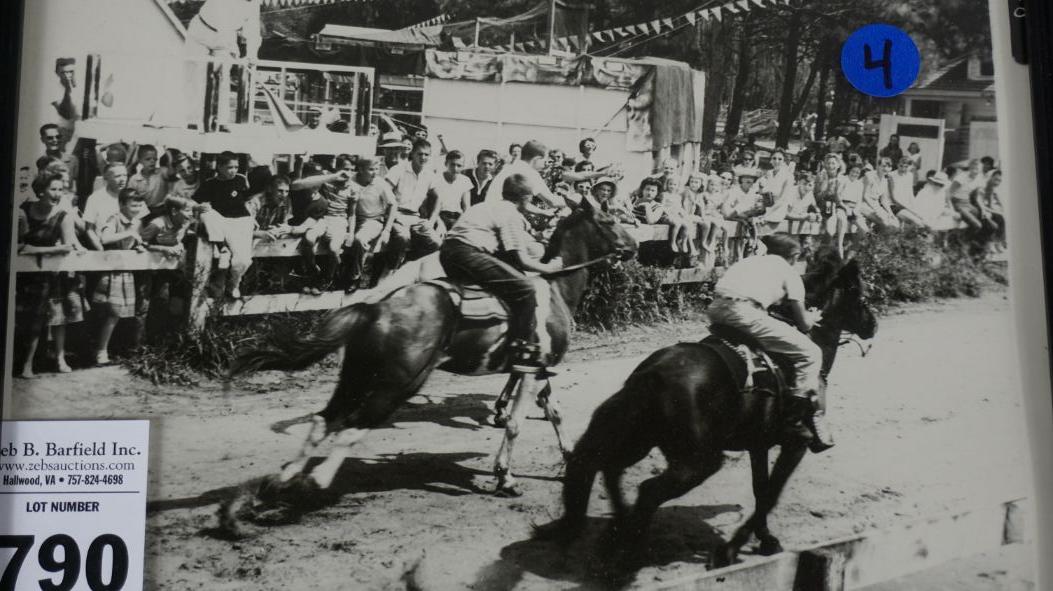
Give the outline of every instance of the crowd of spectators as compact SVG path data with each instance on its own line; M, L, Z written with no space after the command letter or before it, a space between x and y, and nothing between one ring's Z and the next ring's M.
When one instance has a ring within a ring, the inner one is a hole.
M685 166L671 158L641 182L628 186L620 164L599 162L594 138L581 139L574 155L533 141L471 154L447 149L440 135L436 149L424 130L380 134L375 157L344 155L296 159L280 166L227 152L205 157L171 148L116 143L93 150L89 158L74 159L65 149L59 127L49 124L39 130L44 149L34 178L29 169L19 170L18 237L20 253L47 256L94 250L151 251L181 260L195 239L210 242L215 258L218 297L242 299L242 282L259 245L291 238L298 240L298 259L282 259L283 275L297 278L299 290L308 295L368 288L410 259L436 252L463 212L473 205L500 197L499 189L510 174L521 174L532 183L536 201L528 214L538 239L543 242L554 218L588 200L626 225L668 225L670 248L680 266L727 264L751 253L758 237L791 221L823 228L844 256L847 236L914 225L939 231L963 227L969 239L986 250L1002 249L1005 227L998 192L1001 174L989 157L936 171L921 171L912 145L903 150L897 137L868 157L858 150L868 146L837 134L827 143L809 145L794 157L780 149L762 149L752 140L729 139L698 166ZM19 374L31 378L39 338L51 336L58 372L70 371L65 358L65 328L94 316L92 363L108 364L111 335L121 319L134 319L133 342L141 340L149 317L186 305L190 281L182 271L140 271L27 273L19 276L16 322L28 337Z

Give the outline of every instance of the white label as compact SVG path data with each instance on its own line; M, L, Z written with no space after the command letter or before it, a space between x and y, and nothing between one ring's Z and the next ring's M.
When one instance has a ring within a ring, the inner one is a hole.
M71 589L96 591L143 588L143 576L149 421L8 421L0 424L0 591L20 589Z

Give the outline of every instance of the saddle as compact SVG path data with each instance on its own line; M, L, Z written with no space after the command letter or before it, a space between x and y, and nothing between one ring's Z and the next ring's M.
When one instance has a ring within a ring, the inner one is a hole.
M498 322L507 321L509 315L507 309L501 300L478 285L462 284L446 278L440 278L424 281L424 282L444 289L457 307L463 319L482 322ZM547 293L550 288L548 282L540 278L535 278L534 282L538 295L538 302L548 301Z
M428 280L425 283L439 287L445 290L459 311L461 317L468 320L497 322L507 320L508 312L503 302L495 296L486 291L479 285L461 284L445 278Z
M733 375L735 382L743 393L750 393L758 390L762 390L780 399L786 392L786 377L792 370L792 365L770 355L764 349L753 337L744 332L725 325L715 324L710 327L711 334L701 342L714 351L725 363ZM758 388L759 384L765 387Z

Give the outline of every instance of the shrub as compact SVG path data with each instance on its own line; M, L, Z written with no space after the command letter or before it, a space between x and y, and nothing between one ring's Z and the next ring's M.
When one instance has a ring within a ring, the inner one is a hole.
M575 315L575 319L579 326L590 329L611 330L622 328L635 324L674 320L704 307L711 292L711 283L688 285L661 285L666 269L644 265L636 261L631 261L616 267L610 268L592 275L588 289Z
M941 246L933 235L926 231L910 228L900 232L872 234L859 240L856 249L856 257L859 262L872 304L880 310L897 303L926 301L936 298L967 296L975 297L981 294L984 277L983 266L955 247Z
M233 318L217 318L210 321L200 333L192 334L186 331L174 334L159 342L146 345L124 358L123 362L132 374L157 384L196 385L202 376L213 378L220 377L238 353L276 331L287 331L306 332L312 329L323 313L303 313Z

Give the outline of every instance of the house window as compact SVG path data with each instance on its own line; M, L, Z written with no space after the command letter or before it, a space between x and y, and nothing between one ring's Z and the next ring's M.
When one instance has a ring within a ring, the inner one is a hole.
M993 80L994 74L993 58L989 56L973 56L968 62L967 78L970 80L980 81Z
M924 100L913 100L911 103L911 112L909 116L927 118L943 118L943 105L940 101Z

